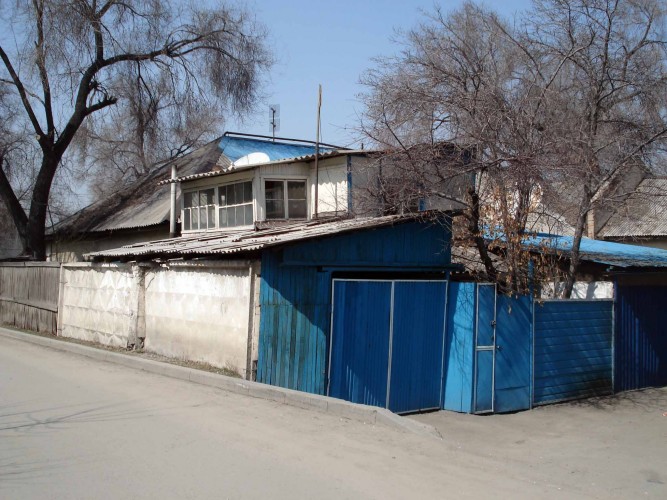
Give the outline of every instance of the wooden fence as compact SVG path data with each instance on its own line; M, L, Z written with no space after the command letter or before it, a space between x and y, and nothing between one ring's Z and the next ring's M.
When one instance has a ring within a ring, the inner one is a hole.
M18 262L16 263L0 263L0 323L22 329L45 333L56 334L57 330L58 301L59 295L60 263L52 262Z

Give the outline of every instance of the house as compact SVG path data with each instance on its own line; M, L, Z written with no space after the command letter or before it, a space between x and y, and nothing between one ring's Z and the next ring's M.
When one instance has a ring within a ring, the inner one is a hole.
M157 240L169 237L170 221L170 186L159 182L170 178L172 166L176 166L179 177L200 179L193 183L186 200L181 197L180 184L177 193L178 202L185 201L188 206L188 221L182 225L185 232L192 231L194 227L191 205L195 199L194 194L206 196L210 191L195 189L199 185L206 185L206 176L238 167L242 168L258 158L262 161L275 163L287 158L314 155L317 146L311 141L277 139L227 132L221 137L179 159L159 164L145 176L105 198L97 201L47 230L47 253L50 260L64 262L81 261L84 253L140 242ZM335 190L345 183L346 156L343 149L323 144L319 148L323 155L337 151L342 152L337 158L343 163L342 179L334 180L328 177L329 169L326 161L321 171L322 198L327 197L330 190ZM245 224L245 217L248 212L247 203L234 204L234 217L228 221L236 228L236 206L240 207L238 222ZM347 207L337 206L336 194L320 204L322 209L340 211ZM206 230L213 227L213 217L219 216L217 210L208 220L205 215L202 220ZM303 185L298 183L299 179L290 184L292 194L300 188L303 195ZM292 203L292 216L303 207L298 203ZM213 205L201 205L200 199L196 197L197 207ZM199 219L195 219L196 225L200 227Z
M667 249L667 178L659 177L646 177L629 193L601 227L597 231L596 238L605 240Z
M154 353L213 364L264 383L382 407L401 413L441 408L474 413L515 411L562 400L667 383L667 339L656 326L662 310L645 296L667 297L667 287L648 288L646 282L630 282L667 267L667 251L604 243L606 249L584 245L582 254L596 271L625 286L618 289L620 300L536 300L499 294L494 284L455 280L451 256L451 212L428 211L367 217L356 214L357 193L373 175L362 174L370 159L365 151L334 150L274 160L255 149L233 161L218 161L207 171L164 178L160 186L181 184L180 222L181 236L86 253L87 261L62 266L58 334L120 346L140 345ZM549 236L548 244L535 241L535 252L553 251L555 260L567 255L569 238Z

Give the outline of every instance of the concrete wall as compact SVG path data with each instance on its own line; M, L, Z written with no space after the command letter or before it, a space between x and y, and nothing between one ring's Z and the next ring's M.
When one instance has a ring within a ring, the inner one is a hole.
M65 337L95 342L108 346L127 347L132 340L136 340L136 330L139 292L135 270L128 264L117 265L113 264L99 265L94 266L86 263L63 265L61 278L58 334Z
M58 334L66 337L95 342L105 345L125 348L143 344L145 350L169 357L205 363L234 371L241 376L248 378L252 372L253 360L257 358L256 293L258 265L250 261L212 261L184 263L176 265L72 263L64 265L61 278Z
M248 326L252 319L250 307L251 276L247 262L219 263L225 267L197 267L193 264L158 268L147 271L145 278L145 349L165 356L202 362L236 371L240 375L245 375L248 361Z

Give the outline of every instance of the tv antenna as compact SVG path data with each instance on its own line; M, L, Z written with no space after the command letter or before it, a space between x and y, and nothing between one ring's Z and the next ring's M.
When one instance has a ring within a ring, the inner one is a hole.
M280 104L270 104L269 107L269 116L272 136L274 141L275 141L276 132L280 130Z

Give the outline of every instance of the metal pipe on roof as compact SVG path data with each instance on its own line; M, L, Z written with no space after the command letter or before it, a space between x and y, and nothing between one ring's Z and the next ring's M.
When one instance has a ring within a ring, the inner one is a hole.
M176 182L177 176L177 167L175 163L171 167L171 177L170 210L170 230L169 237L172 238L176 237L176 221L177 217L176 213L177 207L176 208L177 194L177 186Z
M314 218L318 218L318 197L319 175L319 166L318 162L319 156L320 142L319 144L321 123L320 116L321 109L322 91L322 87L320 83L318 93L317 121L316 132L316 138L315 167L315 189L314 212Z

